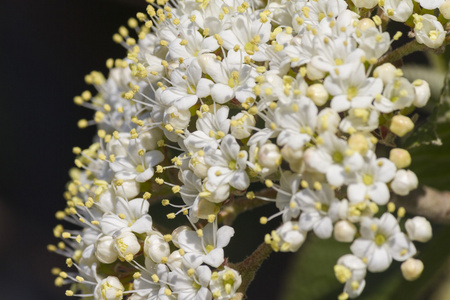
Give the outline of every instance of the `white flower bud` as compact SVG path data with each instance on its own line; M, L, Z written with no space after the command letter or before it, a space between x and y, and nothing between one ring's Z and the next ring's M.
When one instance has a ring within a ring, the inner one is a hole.
M408 234L408 237L412 240L421 242L425 242L429 241L432 237L432 228L430 222L425 218L420 216L416 216L415 218L409 219L405 222L405 227Z
M384 85L386 85L397 77L397 68L393 65L390 63L384 63L384 64L377 67L375 69L373 73L373 77L382 79Z
M410 118L402 115L397 115L392 118L392 120L389 129L395 134L400 137L404 136L408 133L414 128L414 124Z
M163 135L161 130L158 128L154 128L150 130L142 132L139 134L139 138L144 149L149 150L153 150L157 149L157 142L162 139Z
M119 300L123 299L123 294L124 288L122 284L118 278L113 276L108 276L108 277L99 282L96 287L94 293L95 299L108 300Z
M428 47L432 48L436 48L440 47L443 43L445 38L446 33L441 23L437 19L434 15L427 14L423 15L414 14L414 18L415 28L414 26L415 37L418 43L424 44Z
M211 62L216 60L216 55L215 55L211 53L206 53L202 54L197 57L197 61L203 73L207 74L206 70L206 66L211 63Z
M116 195L126 199L132 199L136 197L140 192L140 183L139 183L134 180L123 180L123 181L120 187L119 185L116 190Z
M378 0L352 0L352 1L356 7L361 8L365 8L370 9L374 7L378 4Z
M360 133L356 133L356 134L351 135L348 141L348 146L349 144L350 149L356 151L362 155L365 155L366 153L369 149L369 143L367 139L364 135Z
M303 148L295 149L291 148L287 143L281 150L281 153L284 159L289 162L290 167L293 171L298 172L300 173L304 167L303 156Z
M409 258L404 262L402 263L401 268L402 274L405 279L409 281L413 281L417 279L421 274L424 268L424 265L421 260L418 260L413 258Z
M423 80L418 79L413 82L413 84L415 91L415 98L413 104L414 106L419 107L424 107L427 103L430 98L431 94L430 86L429 86L428 82Z
M449 20L450 18L450 0L446 0L439 8L439 10L441 14L445 19Z
M404 196L408 195L410 191L416 189L418 186L418 181L417 177L413 171L407 170L402 169L397 171L395 176L390 186L393 192L394 192L399 195Z
M318 115L316 129L319 133L323 133L323 132L327 131L331 133L335 133L337 131L339 124L341 120L339 114L334 110L330 108L323 108Z
M318 69L309 62L307 64L307 75L310 80L316 80L324 78L326 73Z
M256 122L254 117L251 115L247 113L243 113L241 112L232 117L231 126L231 134L237 139L242 139L246 138L250 136L252 131L251 127L255 126Z
M174 106L170 106L166 111L165 113L164 122L168 123L174 127L174 129L185 129L189 124L190 119L191 115L189 111L190 110L179 110Z
M141 247L134 233L128 230L122 230L119 235L115 238L115 246L116 250L122 258L124 258L128 261L130 261L133 257L135 255L140 251Z
M282 156L279 149L277 145L270 143L268 143L263 145L260 149L258 153L258 160L260 164L264 167L271 169L278 167L281 164L282 160Z
M329 95L323 84L318 83L316 84L310 85L307 89L306 95L318 106L321 106L327 103L329 96Z
M144 244L144 252L156 263L160 263L162 258L164 257L168 257L170 253L170 248L169 244L165 241L161 234L154 233L156 234L150 234L152 235L146 237Z
M368 18L364 18L360 20L359 19L358 28L363 32L368 29L376 26L374 22L370 19ZM361 0L360 2L362 2ZM376 2L378 2L377 0Z
M95 255L98 260L102 263L108 264L112 263L116 260L118 256L117 251L116 251L114 246L115 244L114 239L110 236L104 236L99 239L98 240L95 249Z
M399 148L395 148L390 151L390 154L389 159L394 163L397 168L398 169L402 169L408 167L411 163L411 158L410 154L407 150Z
M351 242L353 241L356 234L357 230L354 224L346 220L341 220L334 225L334 237L337 241L342 242Z

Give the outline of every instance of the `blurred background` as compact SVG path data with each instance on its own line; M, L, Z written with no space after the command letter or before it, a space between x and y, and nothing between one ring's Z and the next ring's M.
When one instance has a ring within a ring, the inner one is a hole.
M74 146L88 147L94 131L77 129L76 123L80 118L90 118L91 112L73 105L72 98L87 88L82 78L92 70L106 72L105 61L109 58L122 58L126 51L112 41L112 35L138 11L144 11L145 1L94 0L19 0L15 1L0 1L0 219L0 299L35 300L65 299L64 288L54 288L54 277L50 271L52 267L64 267L64 258L47 251L46 246L57 241L52 234L52 228L58 223L54 216L56 211L64 208L63 192L74 157L71 151ZM312 239L299 254L273 254L257 274L256 280L250 287L248 294L250 300L293 299L335 299L342 288L334 278L332 267L340 254L348 253L348 245ZM432 290L438 280L449 280L446 274L450 264L446 258L450 252L450 237L448 227L436 226L436 239L420 249L429 250L429 265L424 258L427 275L424 280L413 283L405 282L398 271L398 263L391 267L392 272L372 275L367 290L360 299L443 299ZM265 227L258 225L259 216L274 213L268 208L261 208L238 217L235 225L242 228L251 223L254 230L238 230L228 254L232 262L238 262L251 253L263 239L264 234L276 226L275 222ZM426 60L422 55L411 59L419 63ZM379 290L387 290L392 292L380 298Z

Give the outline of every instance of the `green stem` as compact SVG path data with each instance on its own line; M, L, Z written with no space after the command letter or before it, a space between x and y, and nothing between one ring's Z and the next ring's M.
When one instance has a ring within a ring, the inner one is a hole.
M420 44L415 40L412 41L388 53L379 59L376 65L377 66L381 65L385 63L393 62L401 60L405 56L418 51L427 51L425 50L431 51L437 54L441 54L445 51L445 47L450 43L450 36L447 36L444 41L441 47L436 49L428 48L425 44Z
M248 287L254 278L257 270L259 269L262 264L264 260L268 258L272 251L271 246L263 242L252 254L243 261L237 264L236 268L242 276L242 283L237 292L245 293Z

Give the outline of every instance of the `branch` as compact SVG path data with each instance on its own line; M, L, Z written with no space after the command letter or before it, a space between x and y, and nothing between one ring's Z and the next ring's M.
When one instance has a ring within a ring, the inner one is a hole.
M396 205L405 207L404 208L409 212L414 214L421 215L436 223L446 224L450 224L450 191L441 191L425 186L423 186L413 191L407 196L395 196L393 200Z
M237 292L244 294L250 284L254 278L257 270L259 269L262 264L264 260L268 258L272 251L271 246L263 242L252 254L243 261L239 263L235 266L237 271L241 274L242 278L242 283Z

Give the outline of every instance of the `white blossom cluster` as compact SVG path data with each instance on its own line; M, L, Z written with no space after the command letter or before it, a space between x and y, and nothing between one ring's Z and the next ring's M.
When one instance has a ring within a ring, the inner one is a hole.
M406 279L414 280L424 266L415 258L416 249L412 241L426 242L431 236L431 226L425 218L415 217L399 225L406 212L390 202L391 194L406 195L418 186L417 176L407 168L412 160L407 150L392 146L395 138L405 136L415 127L408 115L417 107L425 106L430 96L429 84L421 79L411 82L403 76L402 70L389 63L379 63L401 33L392 36L384 30L382 17L399 22L413 21L416 41L432 48L442 46L445 36L443 26L434 15L413 13L414 5L428 9L440 8L443 18L450 10L449 1L305 0L254 1L232 0L149 1L146 14L140 13L127 24L136 31L137 39L123 26L113 38L128 50L126 59L108 60L109 77L93 71L85 80L99 91L94 97L89 90L74 98L75 103L94 110L94 120L80 120L79 127L97 126L95 142L88 149L73 148L77 157L65 195L68 208L57 213L57 218L75 224L75 230L57 225L53 234L64 241L48 248L65 256L71 272L56 271L56 285L72 284L66 295L108 300L117 299L169 299L222 300L235 298L242 281L241 276L227 261L224 251L235 231L223 222L236 203L275 203L280 213L260 219L262 224L281 216L282 225L264 238L275 251L298 251L310 230L321 239L331 238L350 244L349 254L339 258L334 270L338 281L346 285L339 299L356 298L364 289L366 272L386 271L393 260L403 261L402 270ZM162 203L169 219L184 215L187 224L171 230L154 225L150 204ZM390 147L389 157L378 156L379 149Z

